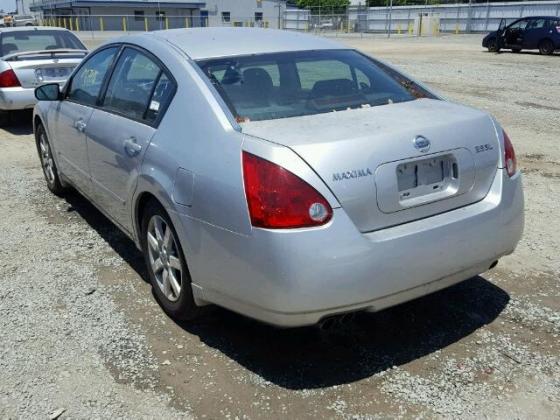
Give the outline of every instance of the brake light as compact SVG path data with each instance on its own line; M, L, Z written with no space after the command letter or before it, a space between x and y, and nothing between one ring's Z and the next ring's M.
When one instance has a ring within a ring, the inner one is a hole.
M327 223L332 217L332 208L322 195L306 182L291 172L280 166L250 153L243 152L243 169L245 190L252 226L275 229L284 228L296 228L318 226Z
M21 85L15 73L12 69L8 69L0 74L0 87L4 88L5 87L17 87L21 86Z
M512 143L505 131L503 131L504 143L504 157L505 167L508 174L511 177L516 173L517 169L517 165L515 153Z

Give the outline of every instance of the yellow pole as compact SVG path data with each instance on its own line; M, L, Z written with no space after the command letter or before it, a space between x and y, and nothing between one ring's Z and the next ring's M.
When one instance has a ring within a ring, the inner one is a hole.
M165 25L167 31L169 28L169 20L167 16L165 19Z
M189 28L189 22L188 17L185 17L185 28Z
M66 30L67 26L67 18L63 18L63 26Z
M409 23L408 31L409 35L412 35L413 33L413 24L411 23Z
M80 31L79 26L79 19L77 16L76 21L76 31Z
M459 26L457 22L455 29L455 34L459 34Z
M102 17L100 17L99 20L100 26L100 30L103 31L104 31L104 22Z
M73 30L73 20L70 16L69 21L69 28L72 32Z
M144 20L145 31L148 32L148 20L146 16Z
M399 23L397 26L397 31L400 36L401 33L401 26Z
M126 20L126 19L123 15L122 19L122 23L123 31L125 32L127 31Z

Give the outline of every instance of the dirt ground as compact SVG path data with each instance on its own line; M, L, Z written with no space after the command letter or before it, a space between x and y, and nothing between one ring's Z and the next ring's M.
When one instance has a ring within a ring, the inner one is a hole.
M352 321L326 332L313 328L279 330L216 308L197 324L177 324L165 316L154 301L140 254L132 243L76 192L59 199L46 192L27 114L0 132L0 375L0 418L42 418L62 413L61 418L105 417L220 418L350 418L425 417L560 418L560 145L560 55L545 57L530 53L487 53L480 46L481 36L448 36L435 39L347 37L340 41L392 63L451 99L489 111L500 120L514 143L524 178L526 201L526 224L524 236L515 254L502 259L494 270L438 293L376 314L361 314Z

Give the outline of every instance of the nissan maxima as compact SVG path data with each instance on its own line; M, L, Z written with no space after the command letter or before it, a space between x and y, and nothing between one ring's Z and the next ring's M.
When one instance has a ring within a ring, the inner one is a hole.
M487 113L448 101L386 63L328 39L293 32L245 28L202 28L163 31L124 37L101 46L81 63L64 87L51 83L38 88L33 123L40 160L48 188L57 195L72 185L133 240L144 255L155 296L165 311L175 319L193 320L210 302L277 326L312 325L328 317L359 311L377 311L433 292L483 273L516 248L524 223L522 183L512 143L499 123Z

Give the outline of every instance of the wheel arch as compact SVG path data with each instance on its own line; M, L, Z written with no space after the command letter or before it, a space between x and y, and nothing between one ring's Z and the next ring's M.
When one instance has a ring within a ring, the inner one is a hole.
M167 213L171 219L176 229L178 229L176 217L173 217L173 201L170 196L166 193L166 188L159 183L156 179L150 176L141 176L138 180L137 186L133 201L132 210L132 225L133 225L135 241L138 248L141 249L142 245L141 229L142 217L148 203L154 201L160 205Z
M556 44L553 39L547 36L539 40L538 45L537 45L540 51L541 45L542 45L546 42L550 42L552 45L553 49L551 53L552 54L553 54L556 48Z

